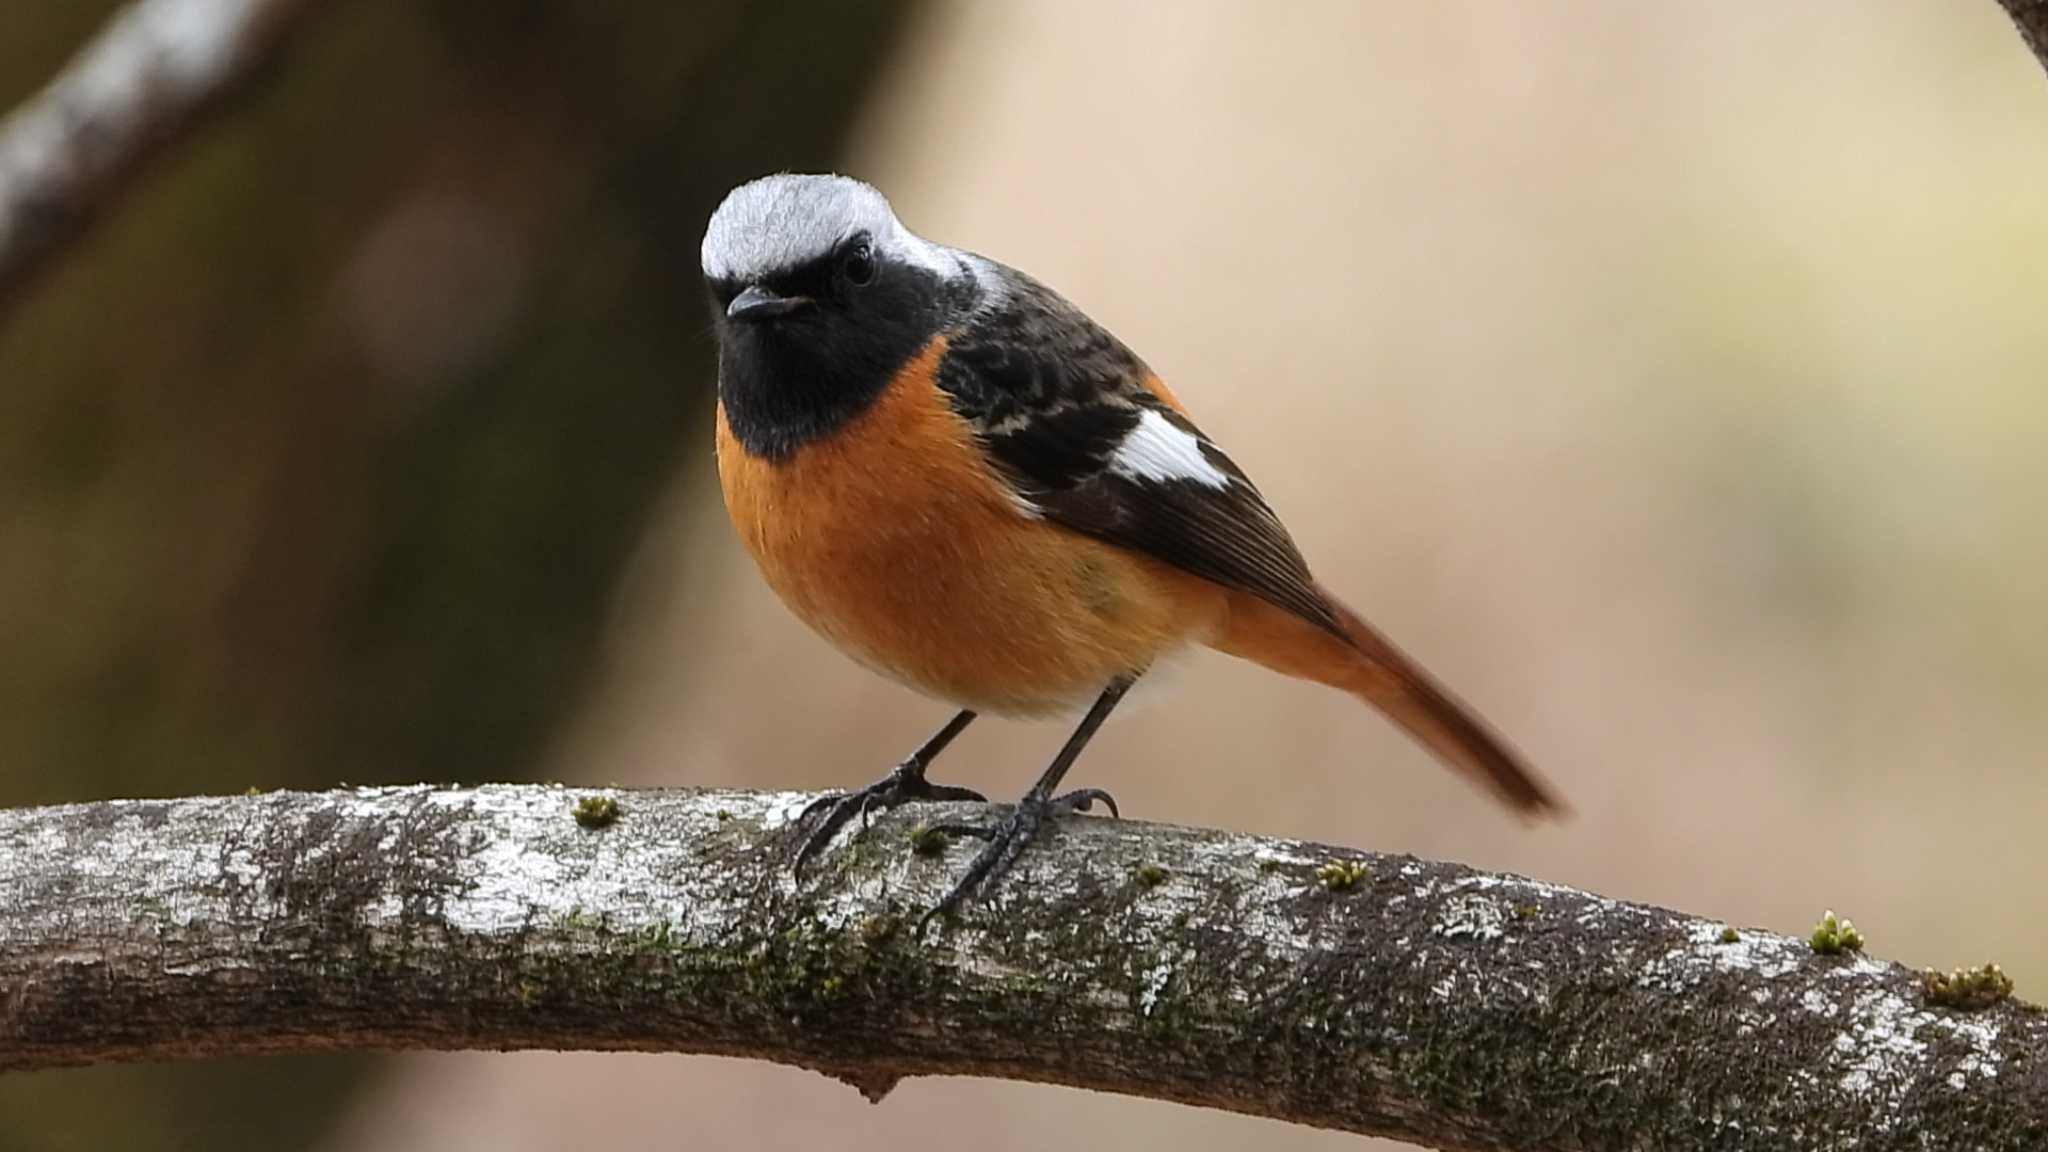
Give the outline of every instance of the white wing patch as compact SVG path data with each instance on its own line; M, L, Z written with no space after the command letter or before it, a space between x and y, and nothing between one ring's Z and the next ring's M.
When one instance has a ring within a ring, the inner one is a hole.
M1176 426L1155 410L1146 409L1139 421L1119 444L1108 465L1111 471L1129 479L1153 482L1185 481L1220 490L1228 486L1230 477L1216 467L1202 452L1200 440L1194 435Z

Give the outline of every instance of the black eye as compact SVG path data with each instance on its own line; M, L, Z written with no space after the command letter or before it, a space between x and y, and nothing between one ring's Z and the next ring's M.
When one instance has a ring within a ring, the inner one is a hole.
M840 255L840 271L847 281L856 286L863 286L872 282L876 273L876 263L871 244L864 238L847 246Z

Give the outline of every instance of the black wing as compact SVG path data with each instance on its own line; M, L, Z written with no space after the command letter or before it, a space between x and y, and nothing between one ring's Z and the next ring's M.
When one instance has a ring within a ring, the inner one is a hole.
M1218 584L1251 592L1340 636L1342 628L1283 526L1245 474L1190 421L1145 384L1151 373L1135 354L1056 293L1022 274L996 265L1006 291L951 335L938 381L1022 499L1051 519L1088 535L1141 551Z

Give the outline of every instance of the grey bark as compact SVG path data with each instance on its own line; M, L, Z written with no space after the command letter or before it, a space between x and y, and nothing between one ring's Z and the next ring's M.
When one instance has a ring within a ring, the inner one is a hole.
M0 121L0 316L30 278L103 213L134 173L191 129L265 61L283 34L319 5L316 0L139 0L122 11L42 92Z
M899 811L841 839L801 885L789 873L800 794L589 791L498 785L474 790L414 788L136 802L0 811L0 1070L318 1048L621 1049L746 1055L822 1070L879 1097L904 1075L959 1074L1044 1081L1185 1102L1457 1149L2015 1149L2048 1147L2048 1025L2037 1010L2011 1001L1970 1014L1927 1005L1915 972L1867 957L1816 955L1805 941L1748 929L1726 943L1722 923L1461 866L1208 831L1085 818L1060 823L985 903L951 924L916 925L973 845L924 856L910 846L914 820L987 816L970 804ZM572 806L595 795L617 799L619 818L603 828L578 823ZM1331 865L1364 865L1348 888Z

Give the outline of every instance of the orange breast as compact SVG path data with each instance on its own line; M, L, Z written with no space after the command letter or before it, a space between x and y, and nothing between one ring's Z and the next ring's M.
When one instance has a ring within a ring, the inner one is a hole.
M944 352L941 338L904 369L869 409L840 429L776 462L748 454L731 433L721 406L717 434L720 480L731 519L769 584L799 617L854 658L928 694L979 710L1006 713L1042 712L1084 703L1116 675L1139 671L1168 650L1208 638L1222 615L1222 590L1150 559L1091 539L1027 514L988 467L968 428L935 385L934 372Z

